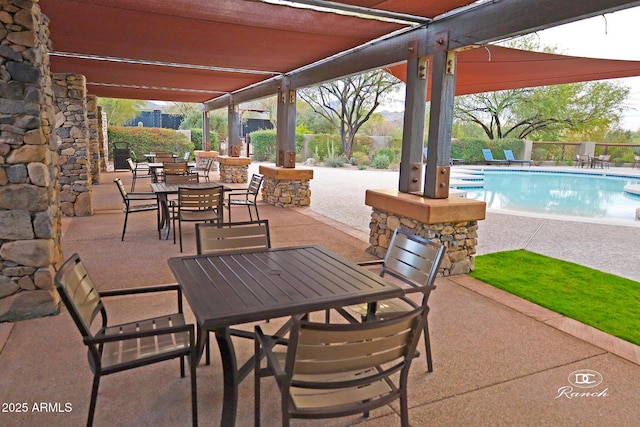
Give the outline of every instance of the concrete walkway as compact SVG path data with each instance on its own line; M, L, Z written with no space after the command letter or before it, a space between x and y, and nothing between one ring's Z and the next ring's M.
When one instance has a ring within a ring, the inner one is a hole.
M431 312L429 316L435 372L427 374L424 358L417 358L412 367L409 398L411 424L415 426L557 425L636 426L640 415L637 397L640 393L640 349L464 276L440 278L430 300ZM87 364L86 351L68 314L64 308L59 316L0 325L0 402L7 410L0 413L0 424L10 426L76 426L85 424L92 377ZM100 290L174 282L165 259L180 255L177 244L157 239L154 212L132 215L124 243L120 239L123 216L113 177L120 176L128 183L128 173L107 173L101 186L96 186L95 215L89 218L65 218L63 241L65 258L78 251ZM168 426L189 425L189 380L179 378L177 360L103 378L96 411L95 426ZM280 209L260 204L261 217L270 220L273 247L309 243L321 244L352 260L368 259L366 233L308 209ZM211 366L198 367L200 426L219 426L222 374L215 350ZM175 308L171 297L118 298L109 305L112 322L159 314ZM360 424L371 426L396 426L399 422L396 404L372 412L368 420L358 416L319 422L297 422L293 425L342 426ZM280 425L279 405L275 383L266 379L263 384L262 426ZM253 394L251 380L242 383L238 426L253 425ZM586 369L599 372L603 382L594 388L583 389L570 385L576 371ZM185 254L195 253L194 232L185 232ZM243 341L237 348L240 359L249 355L253 345ZM16 412L13 403L26 403L27 412ZM236 209L234 219L243 220L247 211ZM42 401L52 412L36 411ZM275 329L282 319L263 325ZM569 394L569 388L583 395ZM63 410L68 402L72 410Z

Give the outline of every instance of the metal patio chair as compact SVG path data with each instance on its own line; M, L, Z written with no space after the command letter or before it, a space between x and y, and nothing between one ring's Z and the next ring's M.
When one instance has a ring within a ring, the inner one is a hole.
M249 212L250 218L253 221L251 210L252 205L253 206L258 221L260 219L257 204L258 195L263 179L263 175L259 174L253 174L248 187L243 189L235 189L227 192L228 196L227 205L229 222L231 219L231 206L246 206Z
M74 254L64 263L55 275L55 283L62 300L79 330L87 347L90 368L94 375L87 425L91 426L93 422L100 380L102 376L111 374L171 359L180 358L180 376L185 377L185 359L189 362L191 386L192 420L193 426L197 426L196 350L194 340L194 325L185 323L182 307L182 293L179 285L167 285L163 286L98 292L78 254ZM108 325L106 309L101 298L126 295L142 294L175 291L177 295L178 313L116 325ZM100 325L94 325L98 313L102 319ZM119 396L125 398L135 398L135 393Z
M158 211L158 203L156 194L149 192L150 193L142 192L135 192L127 193L122 182L121 182L120 178L115 178L114 182L117 186L121 195L124 206L123 210L125 213L125 218L123 226L121 241L124 241L124 238L129 214L133 213L151 211Z
M288 426L291 418L333 418L363 413L367 418L370 410L386 405L396 400L400 400L401 426L409 426L407 394L408 375L412 360L416 355L416 347L425 317L424 311L422 306L396 317L368 322L341 324L313 323L301 320L302 315L293 318L286 351L276 352L277 345L281 343L279 337L266 336L258 325L255 329L256 333L254 356L256 365L254 371L254 425L260 426L260 382L262 377L274 376L281 394L282 426ZM267 362L266 368L262 368L260 360L264 354Z
M177 203L173 217L173 235L175 244L176 220L178 223L178 229L180 245L180 252L183 252L182 235L182 222L223 222L223 197L224 191L222 186L212 184L212 186L207 188L200 188L196 189L179 187Z
M131 157L126 159L127 163L132 173L132 179L131 192L135 192L135 186L137 179L142 179L146 178L153 179L154 176L149 167L148 163L140 162L134 162Z
M336 310L343 316L352 322L357 321L345 308L360 315L361 321L366 321L372 318L383 319L399 315L415 308L417 304L407 296L413 293L422 293L421 305L425 308L424 313L425 317L423 331L427 364L429 373L433 371L433 365L430 344L427 317L429 311L428 300L430 294L435 288L434 281L445 250L444 246L408 232L401 229L395 229L385 257L382 261L374 261L358 263L363 266L381 265L380 276L390 276L398 281L405 289L405 296L389 300L385 300L377 302L374 316L369 312L367 304L354 305Z

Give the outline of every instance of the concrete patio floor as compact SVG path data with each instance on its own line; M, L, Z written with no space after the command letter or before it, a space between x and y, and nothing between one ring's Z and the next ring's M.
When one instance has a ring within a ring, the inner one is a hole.
M637 402L640 394L640 348L516 298L466 276L437 279L437 290L431 295L429 319L435 372L427 373L423 356L415 360L411 371L409 399L411 425L445 426L524 425L637 426L640 412ZM0 324L0 411L1 426L78 426L86 423L92 377L80 336L65 308L60 315L10 324ZM131 215L124 243L120 241L123 218L120 197L112 180L119 175L127 187L130 173L104 173L101 185L95 186L94 217L63 219L63 248L65 258L78 252L100 290L175 282L165 260L180 255L178 244L158 240L154 212ZM95 426L177 426L190 424L189 379L179 377L178 361L170 361L102 378L97 405ZM353 261L373 258L364 252L368 244L364 233L303 208L280 209L260 203L261 218L270 219L273 247L317 243ZM222 400L222 374L216 350L212 352L212 366L198 366L198 405L200 426L218 426ZM161 314L175 309L174 296L117 297L108 306L111 323ZM342 426L358 424L369 426L394 426L400 424L396 404L373 411L368 419L357 416L316 422L296 421L292 425ZM279 400L275 382L265 378L263 383L262 426L280 425ZM589 397L569 397L561 392L570 386L569 374L582 368L599 372L604 380L597 387L586 389L573 387L573 391L594 394ZM253 385L250 377L241 385L237 426L253 425ZM184 254L196 253L193 227L186 228ZM241 360L252 353L252 343L240 341L237 350ZM234 208L234 220L249 219L245 209ZM16 404L27 403L27 412L15 412ZM262 326L276 328L283 318ZM35 411L44 402L50 411ZM187 316L194 321L186 304Z

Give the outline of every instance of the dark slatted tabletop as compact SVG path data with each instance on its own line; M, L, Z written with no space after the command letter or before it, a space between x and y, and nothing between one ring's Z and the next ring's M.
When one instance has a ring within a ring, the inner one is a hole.
M386 282L379 276L318 246L305 246L292 248L279 248L257 252L211 256L193 256L169 258L169 266L182 288L200 326L205 329L212 330L242 323L296 314L395 297L402 295L402 289Z

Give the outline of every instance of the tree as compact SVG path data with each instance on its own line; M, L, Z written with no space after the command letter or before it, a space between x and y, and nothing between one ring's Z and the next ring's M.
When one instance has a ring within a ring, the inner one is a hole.
M225 111L219 110L209 112L209 118L210 130L216 133L219 141L220 141L227 137L228 131L228 117ZM180 125L180 129L187 129L202 128L202 112L198 110L197 111L193 111L187 116L185 118Z
M121 126L127 123L137 117L140 111L145 104L145 101L139 100L120 99L110 98L99 98L98 103L103 109L107 116L107 124L113 126Z
M180 102L174 102L168 106L165 110L166 113L175 115L180 116L186 118L192 114L197 113L201 114L199 104L194 103Z
M355 135L364 123L368 120L387 94L399 87L400 81L390 74L381 70L376 70L352 76L299 91L300 97L317 113L326 119L337 129L341 139L343 152L349 159L352 154Z
M453 118L459 123L473 124L480 126L489 139L512 138L524 138L553 141L570 135L586 140L595 140L617 126L622 116L625 101L629 94L629 88L621 84L599 81L509 90L469 95L456 98ZM505 42L506 46L520 49L556 53L557 48L553 46L542 46L537 38L531 35Z
M629 87L610 82L586 82L533 88L509 90L469 95L456 98L454 117L462 122L471 122L481 126L489 139L498 139L507 138L556 140L566 134L578 134L585 138L604 133L611 127L615 127L621 119L625 101L629 93Z

